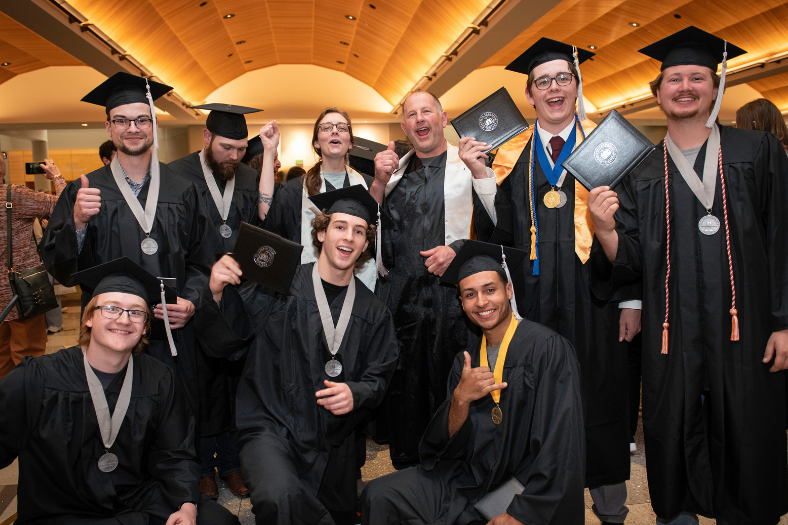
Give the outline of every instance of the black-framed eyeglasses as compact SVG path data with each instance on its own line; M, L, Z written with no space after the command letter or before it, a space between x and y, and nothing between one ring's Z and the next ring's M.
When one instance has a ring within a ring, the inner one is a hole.
M97 307L101 312L102 316L109 319L119 319L125 311L126 312L130 321L134 323L142 323L146 321L149 315L146 311L124 309L114 305L103 305Z
M343 123L323 123L318 125L318 129L323 132L329 133L336 127L337 131L343 133L348 132L349 128L347 124Z
M554 77L541 77L533 81L533 83L538 90L545 90L549 88L552 84L553 79L560 86L566 86L570 84L574 76L572 73L564 72L566 73L560 73Z
M135 123L137 128L141 130L149 129L152 124L152 118L148 117L140 117L136 119L127 119L123 118L113 119L111 122L115 125L117 129L122 130L128 129L131 125L131 123Z

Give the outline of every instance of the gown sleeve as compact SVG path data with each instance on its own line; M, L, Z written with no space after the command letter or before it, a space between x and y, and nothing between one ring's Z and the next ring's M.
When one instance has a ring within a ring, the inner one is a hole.
M552 523L556 511L570 500L583 492L585 473L585 440L582 407L580 396L579 366L572 345L561 336L555 335L545 341L534 354L532 365L525 373L525 381L530 382L535 391L535 404L529 446L532 463L526 479L517 478L524 485L524 491L514 498L507 510L508 514L524 523L543 524Z
M77 283L70 276L79 270L79 264L80 252L78 251L76 230L73 216L74 212L74 205L78 188L74 181L66 186L56 204L44 233L41 245L41 251L46 269L59 282L66 286L72 286ZM86 238L82 253L91 253L88 245L90 241Z
M477 194L474 191L474 226L476 238L481 241L508 246L514 246L513 213L511 203L511 179L514 175L514 171L499 184L497 190L494 201L497 220L494 223Z
M184 502L199 503L199 492L198 488L199 468L195 451L195 443L196 427L195 420L189 409L183 392L177 385L169 368L164 379L159 386L159 397L162 402L158 428L148 454L148 468L151 476L157 480L162 492L173 507L177 508Z
M15 460L21 450L25 447L28 437L32 432L36 425L43 395L44 381L44 374L40 367L34 362L33 358L28 356L23 359L0 383L0 469L7 467Z
M761 194L762 216L766 218L766 244L768 248L769 275L772 286L771 304L772 320L772 332L788 329L788 243L786 243L788 219L788 155L780 142L774 135L767 133L762 141L762 150L756 161L755 173L763 173L766 186Z

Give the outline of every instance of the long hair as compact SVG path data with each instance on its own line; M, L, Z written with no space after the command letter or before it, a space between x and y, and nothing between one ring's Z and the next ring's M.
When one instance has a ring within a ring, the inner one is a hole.
M760 98L746 104L737 110L736 115L736 127L742 129L750 129L770 132L776 136L780 141L784 148L788 149L788 128L783 116L777 107L769 100L764 98Z
M91 327L86 326L86 320L91 318L97 309L98 296L92 298L84 310L81 322L79 338L78 342L80 346L85 347L89 345L91 337ZM132 351L134 355L139 355L143 349L148 343L148 336L150 332L151 318L152 315L146 303L145 310L148 314L147 319L144 324L143 334L138 342L134 347Z
M320 193L321 183L321 179L322 155L320 149L314 145L318 141L319 125L322 119L327 115L333 113L339 114L346 119L350 136L351 145L354 143L354 139L351 121L347 113L335 107L331 107L325 109L318 117L315 122L313 129L312 145L315 153L319 158L318 162L313 166L309 170L304 177L304 183L307 189L309 197Z

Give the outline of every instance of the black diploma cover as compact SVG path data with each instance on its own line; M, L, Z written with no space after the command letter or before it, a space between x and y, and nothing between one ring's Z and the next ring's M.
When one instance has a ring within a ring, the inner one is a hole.
M526 130L529 126L504 86L450 122L460 137L472 136L478 141L487 143L489 147L484 153L496 148Z
M300 263L300 258L303 246L272 233L242 221L232 255L238 262L243 273L243 277L254 282L273 289L283 294L288 294L296 270Z

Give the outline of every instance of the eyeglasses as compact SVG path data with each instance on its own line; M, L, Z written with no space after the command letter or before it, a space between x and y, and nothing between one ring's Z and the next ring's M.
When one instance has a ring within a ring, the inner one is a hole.
M332 131L335 126L337 131L341 133L345 133L349 131L348 125L344 123L324 123L318 125L318 129L323 132L328 133Z
M96 306L101 312L102 316L109 319L120 319L123 313L124 312L128 313L129 320L134 323L142 323L146 321L149 315L147 312L139 310L128 310L112 305Z
M572 73L560 73L554 77L541 77L535 80L533 84L537 87L538 90L547 90L552 84L552 82L554 79L558 86L566 86L570 84L574 76Z
M122 130L128 129L131 125L131 123L135 123L137 128L141 130L145 130L150 128L152 124L152 119L148 117L140 117L136 119L124 119L126 118L113 119L111 122L115 125L117 129Z

